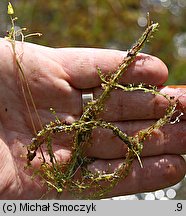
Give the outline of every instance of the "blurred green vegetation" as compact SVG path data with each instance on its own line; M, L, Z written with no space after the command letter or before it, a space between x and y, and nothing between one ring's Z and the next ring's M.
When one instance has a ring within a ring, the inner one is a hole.
M16 15L19 19L17 24L22 27L26 26L30 32L40 32L44 35L40 38L35 38L30 41L32 42L54 47L67 47L71 46L80 47L89 47L110 48L124 50L128 50L142 32L146 21L146 13L149 12L152 20L159 23L160 27L154 38L145 49L144 52L157 56L165 62L169 69L170 73L168 84L186 84L186 27L185 23L186 17L186 0L46 0L16 0L12 2L16 10ZM1 2L7 4L7 1L1 0ZM4 22L8 20L4 18Z

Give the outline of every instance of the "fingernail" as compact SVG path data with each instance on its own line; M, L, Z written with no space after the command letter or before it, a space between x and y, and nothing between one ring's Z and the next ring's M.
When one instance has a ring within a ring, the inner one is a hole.
M181 88L186 89L186 85L169 85L166 87L173 88Z

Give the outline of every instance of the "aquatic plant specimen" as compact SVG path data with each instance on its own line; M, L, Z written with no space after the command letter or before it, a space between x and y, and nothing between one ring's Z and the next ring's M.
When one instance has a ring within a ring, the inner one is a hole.
M34 174L40 176L41 180L50 188L55 188L59 194L68 191L76 197L79 198L101 198L115 186L120 180L125 178L128 174L132 163L135 158L137 158L142 168L143 165L140 156L143 147L143 143L146 138L152 134L153 130L161 127L171 121L172 116L177 110L177 102L170 96L160 93L156 87L143 84L137 85L130 84L128 85L121 85L119 82L121 77L129 66L135 59L137 55L144 45L150 38L153 32L157 29L158 25L157 23L153 23L149 20L147 28L133 47L128 51L126 56L118 66L117 70L109 76L104 76L101 71L101 65L98 69L98 73L102 82L103 92L94 100L86 105L79 120L72 123L69 123L61 120L56 116L55 120L50 122L46 125L42 125L29 86L29 84L18 56L15 47L16 46L15 39L16 32L14 26L16 19L12 17L13 13L11 9L9 13L12 23L12 27L7 37L12 45L13 53L15 55L16 63L19 69L19 77L23 94L33 128L33 138L31 142L27 147L27 159L28 167L33 167ZM165 115L152 125L145 129L140 131L135 136L130 136L111 123L103 120L99 118L99 114L104 111L104 105L110 94L115 89L120 89L124 91L141 91L155 95L160 95L168 101L168 106L165 112ZM103 128L111 131L123 141L123 145L126 145L128 150L124 160L115 171L102 173L98 172L93 173L87 169L87 165L92 162L92 159L86 157L85 152L86 148L90 145L92 132L97 128ZM65 163L60 162L56 157L53 150L53 137L62 133L73 133L72 152L70 160ZM41 124L41 129L37 132L28 104L28 100L28 96L32 106L35 111L38 120ZM38 160L37 151L41 151L40 166L36 169L32 166L33 160ZM43 153L43 146L47 151L48 157L47 159ZM22 40L26 38L21 30ZM55 111L51 108L51 110L55 116ZM79 174L79 178L77 178L77 173ZM26 96L25 92L29 92Z

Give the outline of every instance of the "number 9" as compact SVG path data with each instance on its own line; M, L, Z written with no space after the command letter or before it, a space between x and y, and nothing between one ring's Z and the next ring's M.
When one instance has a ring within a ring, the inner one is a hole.
M181 211L182 209L182 203L177 203L177 211Z

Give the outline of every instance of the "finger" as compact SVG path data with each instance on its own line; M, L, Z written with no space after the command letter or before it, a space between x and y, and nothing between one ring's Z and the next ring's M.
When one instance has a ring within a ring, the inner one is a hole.
M137 193L154 191L160 189L173 185L180 181L184 176L186 172L186 163L182 157L177 155L161 155L163 156L158 156L142 158L143 168L141 168L138 161L134 161L129 174L125 179L119 181L119 182L107 196L110 197L123 195L127 195ZM96 160L93 164L89 165L89 169L93 172L94 171L108 171L108 165L109 163L109 170L113 171L115 169L119 166L122 161L120 160Z
M169 102L165 97L158 95L155 96L150 93L145 93L142 91L125 92L121 90L115 90L111 92L109 99L105 103L104 111L100 115L101 118L107 121L120 121L125 120L148 119L157 119L164 116L166 108L168 107ZM180 103L183 112L186 113L186 87L183 88L179 87L175 88L167 86L159 89L160 93L166 94L170 96L174 96L176 101L178 99ZM94 98L98 98L101 93L101 88L94 89ZM186 119L184 115L182 119Z
M150 119L157 119L163 116L167 107L169 103L165 97L158 95L153 95L150 93L145 93L142 91L125 92L121 90L113 90L110 94L110 96L107 100L104 107L104 111L100 114L100 118L101 118L107 121L114 121ZM46 122L53 117L48 111L50 107L54 108L57 113L57 116L61 119L66 120L71 122L78 119L82 114L83 107L82 100L80 92L73 88L67 92L56 94L55 99L55 104L50 104L45 106L43 103L40 109L40 116L46 117L46 119L42 119L43 122ZM176 86L178 87L167 86L159 89L160 93L166 94L175 97L175 100L179 100L183 113L186 113L186 86ZM101 88L95 88L93 93L95 99L99 97L102 92ZM59 103L59 98L61 99L62 103ZM184 115L182 119L186 119Z
M146 139L144 143L144 147L142 152L142 156L148 156L166 154L186 154L186 125L185 120L177 124L168 124L163 127L159 129L154 130L151 135ZM90 157L105 159L111 159L124 157L127 151L127 147L125 143L119 139L116 135L114 135L112 131L107 129L98 128L93 131L91 144L88 148L86 154ZM154 123L156 121L127 121L114 124L129 136L134 136L138 132L143 129L145 129Z
M69 83L74 87L83 89L88 88L92 88L100 85L101 81L97 71L97 67L99 67L104 75L111 73L117 70L118 66L122 61L126 53L121 51L104 49L76 48L63 48L61 49L55 49L55 60L62 66L65 71L69 76ZM132 63L124 74L120 82L124 84L129 83L141 83L141 82L153 85L160 85L164 83L167 79L168 73L167 68L163 62L157 58L152 56L140 53L136 58L134 62Z

